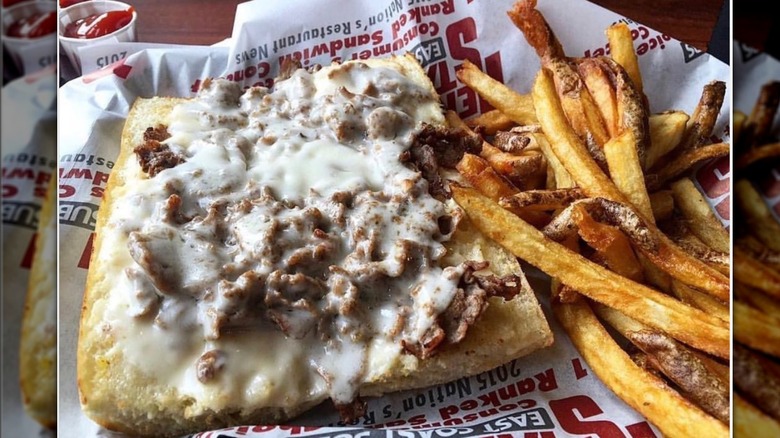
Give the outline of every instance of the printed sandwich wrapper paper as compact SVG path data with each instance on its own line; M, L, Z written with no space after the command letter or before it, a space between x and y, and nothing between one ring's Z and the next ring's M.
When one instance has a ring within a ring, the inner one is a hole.
M101 56L124 52L119 61L62 86L59 107L60 226L60 435L82 437L108 434L82 415L78 399L75 364L78 322L97 210L119 148L120 134L131 104L137 97L168 96L192 97L205 77L224 77L247 85L270 85L285 57L299 58L304 66L408 52L414 53L429 73L446 106L466 118L487 110L486 104L455 78L455 68L467 59L522 93L528 93L539 66L538 58L505 14L513 1L448 0L436 2L389 0L381 2L313 2L299 0L283 2L252 2L239 5L230 44L208 47L178 47L104 46L93 51ZM284 426L262 425L207 432L201 436L347 436L488 435L512 433L528 437L585 436L600 432L632 437L660 436L659 432L603 385L577 353L544 302L546 315L555 333L555 345L484 374L435 387L393 394L369 401L368 413L360 422L337 429L339 417L326 404ZM729 82L729 66L683 43L582 0L546 0L539 5L570 56L596 56L608 54L604 30L615 21L624 20L631 26L652 112L678 108L691 114L706 83L716 79ZM728 193L729 161L725 159L698 169L697 182L725 224L729 222ZM531 275L542 302L549 293L549 282L539 273ZM725 103L715 132L724 134L730 109ZM86 56L85 64L97 61Z
M780 81L780 61L765 53L760 52L753 48L735 41L733 49L734 69L734 108L748 115L750 114L759 96L761 88L769 82ZM780 168L777 167L765 175L760 175L757 187L765 201L770 208L776 220L780 221ZM780 114L777 114L774 121L772 137L776 138L780 137Z
M54 110L57 89L56 82L56 69L53 65L35 73L10 81L2 90L2 105L5 110L2 119L2 237L3 241L2 274L2 346L2 436L38 436L42 428L23 411L19 383L19 342L22 318L41 207L51 178L55 176L57 167L56 144L56 114Z

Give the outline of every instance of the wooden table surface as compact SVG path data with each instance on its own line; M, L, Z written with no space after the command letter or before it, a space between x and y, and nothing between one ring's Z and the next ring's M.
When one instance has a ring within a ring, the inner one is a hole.
M138 41L185 44L198 44L209 45L220 41L230 36L236 6L242 0L128 0L137 10L140 18L137 24ZM722 5L724 0L591 0L595 3L696 47L702 50L706 50Z

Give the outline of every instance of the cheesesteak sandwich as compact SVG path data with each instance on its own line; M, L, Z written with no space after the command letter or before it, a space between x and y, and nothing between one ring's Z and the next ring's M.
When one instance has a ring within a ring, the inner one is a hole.
M330 398L346 422L361 416L366 406L360 397L437 384L485 371L552 343L552 333L515 257L478 233L450 197L447 179L458 177L451 170L466 150L481 149L481 139L447 128L435 89L413 56L337 64L320 69L288 69L272 89L252 88L243 92L238 84L220 80L206 81L195 99L154 98L136 100L124 128L120 153L101 207L83 307L78 350L78 375L82 406L87 415L106 428L142 435L173 435L237 424L278 424Z

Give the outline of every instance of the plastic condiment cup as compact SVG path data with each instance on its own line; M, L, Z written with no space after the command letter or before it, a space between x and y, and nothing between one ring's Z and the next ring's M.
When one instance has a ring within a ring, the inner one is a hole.
M62 49L69 59L75 70L81 74L82 69L80 57L78 51L79 47L96 44L124 42L136 42L136 27L137 13L133 7L131 21L123 27L108 34L99 37L86 39L67 37L63 35L67 25L82 18L111 11L126 11L131 9L131 5L122 2L109 0L94 0L75 4L60 10L59 19L59 39Z
M22 38L9 36L4 33L10 26L19 20L40 13L56 11L57 6L56 2L49 0L32 0L13 5L3 10L2 18L3 26L2 43L19 69L24 74L29 74L56 62L56 40L57 34L56 30L49 34L36 38Z

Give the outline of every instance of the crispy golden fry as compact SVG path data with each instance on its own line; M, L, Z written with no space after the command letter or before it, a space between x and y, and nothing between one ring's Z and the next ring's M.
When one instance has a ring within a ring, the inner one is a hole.
M537 152L523 155L516 155L505 152L487 143L483 143L482 150L480 156L486 160L493 168L505 177L521 190L526 190L538 187L543 180L543 173L546 169L546 163L542 154Z
M634 48L631 32L626 23L620 22L609 27L606 31L609 43L611 56L614 60L624 68L631 79L638 92L643 93L643 85L637 57Z
M671 190L662 190L649 194L650 202L654 218L655 218L656 222L665 220L670 218L674 210L674 198Z
M742 301L770 316L780 319L780 300L772 297L760 290L744 284L740 282L735 281L734 292L734 298Z
M625 70L612 59L604 57L599 59L612 74L612 80L615 84L616 89L617 107L621 132L625 130L633 131L639 162L642 168L646 170L646 157L650 142L649 133L649 115L645 98L635 87Z
M762 145L758 147L755 147L744 152L735 160L735 169L739 171L743 171L757 162L770 159L780 157L780 143L769 143L771 144Z
M659 160L662 157L669 153L681 143L685 133L689 116L683 112L677 111L671 111L663 113L649 116L650 143L647 153L646 162L646 168L652 168Z
M609 269L633 281L642 282L643 278L642 268L636 256L626 235L617 228L612 226L600 223L592 218L585 208L575 208L572 215L577 226L580 237L600 255Z
M709 140L724 100L726 88L725 82L720 81L713 81L704 86L703 93L692 116L688 123L685 139L683 142L682 150L698 147L710 142Z
M734 246L740 248L750 254L753 258L761 263L773 268L773 269L780 270L780 252L774 251L766 247L765 245L752 235L742 235L744 236L735 237Z
M734 202L742 216L746 225L759 240L771 250L780 252L780 225L774 218L770 210L759 193L748 180L741 179L734 182L734 194L735 198Z
M510 197L519 191L507 180L499 174L483 159L475 155L466 153L458 164L457 169L460 173L469 183L483 194L496 201L504 197ZM542 212L526 210L513 211L524 220L535 226L540 227L549 222L549 216Z
M690 150L680 155L666 165L659 169L654 169L658 178L647 188L650 190L656 190L662 187L666 183L674 179L698 164L708 160L720 157L728 156L730 152L730 146L726 143L715 143Z
M672 291L674 295L683 302L714 316L728 323L730 320L730 310L728 304L718 300L706 294L700 292L678 281L672 280Z
M576 223L573 219L574 208L586 208L591 215L601 221L617 227L627 236L634 248L655 265L673 277L685 283L699 288L721 300L728 300L730 289L728 285L728 277L687 253L678 247L654 226L645 221L628 206L602 198L587 198L574 202L554 218L544 229L545 235L559 242L567 235L577 231Z
M559 41L541 13L536 8L536 0L527 0L525 1L517 1L513 6L512 10L508 11L508 15L516 27L521 30L530 46L534 48L537 54L540 59L551 58L556 58L561 59L566 56Z
M693 257L706 263L718 271L726 275L730 275L730 256L728 252L724 252L716 251L706 245L694 235L688 233L683 236L673 238L673 241L684 251Z
M776 419L780 419L780 376L775 365L751 350L735 342L734 347L734 387L743 394L748 395L750 400L760 406L762 411Z
M556 91L558 95L560 104L573 130L588 146L591 151L600 149L610 138L598 107L594 101L578 72L565 58L555 58L541 61L545 67L552 73Z
M648 361L672 381L679 386L684 394L707 412L725 423L729 422L729 395L728 380L724 381L716 374L710 371L700 359L687 348L681 345L665 334L650 328L624 315L618 311L595 303L593 309L597 315L605 321L623 336L648 355Z
M537 76L532 93L540 123L553 153L559 159L573 179L590 197L602 197L615 200L624 200L622 193L617 189L592 158L583 142L569 126L559 102L553 81L546 71L542 70Z
M645 186L644 177L637 152L637 147L633 131L627 130L620 135L609 140L604 146L604 150L611 178L617 187L640 213L651 222L655 221L648 193Z
M738 247L733 248L734 272L734 276L735 280L746 285L756 288L774 297L780 299L780 272L766 266L755 259L748 253Z
M763 412L748 402L741 396L735 393L733 397L734 401L734 437L741 437L764 438L772 438L780 436L780 422L763 413Z
M743 128L747 118L746 114L738 110L735 110L733 116L733 125L732 130L733 138L738 141Z
M610 75L603 67L601 62L593 58L583 58L577 62L577 69L600 112L609 136L612 137L618 135L620 128L619 124L620 118L618 112L616 91L613 87Z
M465 121L468 126L473 129L480 127L485 135L494 135L499 131L509 130L515 123L500 111L496 109L494 109L469 119Z
M583 197L582 191L577 188L566 188L568 189L545 190L531 190L520 192L509 197L500 198L499 204L513 211L516 209L525 209L543 211L555 210L564 208L574 201Z
M730 246L729 234L715 214L701 193L690 179L684 178L677 181L671 185L676 205L688 222L688 227L693 234L706 244L717 251L728 253Z
M487 161L473 154L466 153L458 164L457 169L473 187L477 188L481 193L496 201L503 197L507 197L519 192L510 182L500 175L491 167Z
M547 162L551 169L552 169L555 181L555 187L559 189L576 187L576 184L567 170L555 154L546 137L542 134L535 134L534 137L541 150L544 155Z
M780 358L780 319L775 318L759 311L740 301L733 301L734 327L734 338L741 343L754 349Z
M594 300L614 308L650 326L664 331L682 342L717 356L727 358L729 353L729 326L719 319L684 304L675 299L614 273L549 240L539 231L471 188L452 186L454 200L464 209L475 225L486 235L505 247L519 257L566 284L573 286L579 292Z
M464 63L461 69L456 73L459 80L474 90L494 107L514 122L523 125L533 124L537 123L533 101L530 96L519 94L505 85L484 73L475 65L467 60Z
M665 436L690 436L725 437L729 435L728 426L708 415L669 387L660 379L646 372L633 363L629 356L617 345L595 316L584 300L570 304L553 303L554 312L576 347L599 378L622 399L660 429Z
M766 142L767 136L771 130L772 124L778 109L778 104L780 104L780 81L766 83L762 88L758 99L750 115L744 124L741 130L737 145L739 151L744 151L749 148Z

